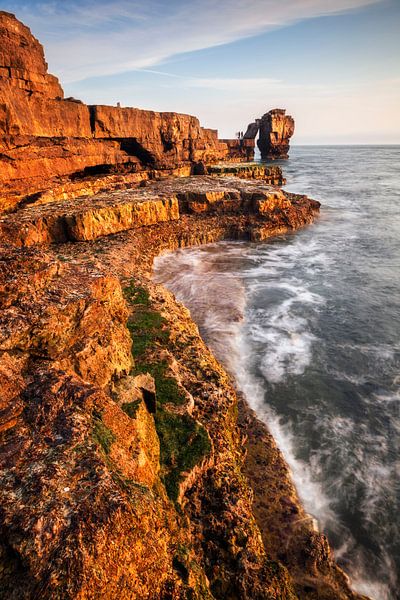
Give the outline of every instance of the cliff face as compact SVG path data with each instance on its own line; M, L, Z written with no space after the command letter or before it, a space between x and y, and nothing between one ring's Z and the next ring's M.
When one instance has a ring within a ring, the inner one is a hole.
M258 432L257 424L240 404L241 430L237 423L238 402L229 378L205 346L188 312L166 291L149 280L153 257L163 250L223 239L261 239L311 223L320 204L253 181L230 177L198 177L170 179L141 188L87 198L27 206L1 220L0 274L1 491L0 598L85 598L264 599L356 599L341 571L335 566L325 539L312 528L300 505L282 457L267 432ZM247 470L254 492L243 474L244 446L247 437ZM265 465L266 478L258 473L259 464ZM253 513L253 492L256 496L256 519Z
M219 141L216 131L202 128L195 117L173 113L158 113L132 108L123 109L103 106L87 106L78 101L63 99L63 92L56 78L48 74L42 46L32 35L29 29L8 13L0 12L0 37L1 41L0 66L0 210L10 210L29 194L53 188L57 177L68 179L81 175L120 172L127 173L177 169L187 165L189 174L193 164L200 162L214 162L227 156L227 146Z
M14 15L0 11L0 36L1 40L0 67L0 85L21 90L26 92L43 94L48 98L63 98L63 91L56 77L47 73L47 64L44 57L43 47L32 35L29 29L16 19Z
M0 12L1 76L0 354L0 598L5 600L122 598L127 599L315 600L359 600L333 559L325 537L315 531L301 507L284 461L271 437L236 395L230 380L204 344L189 314L166 290L150 281L153 258L163 250L226 239L260 240L312 223L320 203L275 187L283 178L279 167L232 166L227 177L226 167L214 166L213 174L186 178L196 163L212 162L227 151L214 131L202 129L194 116L87 105L64 99L57 80L48 75L41 46L13 16ZM163 175L161 182L146 181Z
M259 137L257 144L260 150L262 159L267 159L288 158L289 145L290 139L294 132L294 118L285 114L286 111L282 109L274 109L263 115L259 121Z
M243 138L218 140L218 131L201 127L197 118L190 115L149 111L135 108L123 108L108 106L88 106L74 99L64 99L64 93L56 77L48 74L42 46L33 36L28 28L10 14L0 11L0 212L13 210L19 203L29 201L32 194L42 194L51 189L53 196L84 195L91 188L90 175L103 176L105 189L110 182L106 177L119 175L120 186L170 174L188 175L194 172L204 172L207 165L220 161L248 161L254 159L255 138L260 127L259 145L264 159L287 156L288 140L293 131L293 119L279 115L285 111L273 111L251 125Z
M228 149L228 154L227 159L229 160L241 162L251 161L255 159L254 158L255 140L248 138L239 138L234 139L226 139L220 140L227 145Z
M236 423L237 399L228 378L205 346L188 314L162 287L151 284L147 276L154 256L164 248L234 237L265 237L310 222L319 204L302 197L287 196L275 188L233 178L199 177L171 179L139 189L76 200L27 207L2 218L0 265L1 439L0 598L159 598L268 598L295 599L294 588L287 570L266 553L251 507L252 492L241 472L243 458L241 437Z

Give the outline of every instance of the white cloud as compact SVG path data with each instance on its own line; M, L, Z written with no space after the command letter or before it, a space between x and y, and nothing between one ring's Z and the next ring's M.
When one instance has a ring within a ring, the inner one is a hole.
M305 19L341 13L383 1L383 0L248 0L196 0L165 3L160 0L152 0L146 3L126 0L104 1L83 0L80 4L71 3L47 2L35 6L34 12L28 5L18 13L44 42L51 69L66 83L94 76L102 76L153 66L174 55L224 44Z

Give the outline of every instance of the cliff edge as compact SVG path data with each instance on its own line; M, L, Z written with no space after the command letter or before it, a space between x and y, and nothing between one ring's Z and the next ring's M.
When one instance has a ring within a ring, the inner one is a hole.
M122 108L107 106L88 106L74 99L64 99L64 93L56 77L48 74L43 49L27 27L10 14L0 11L0 37L1 41L0 64L0 203L2 210L12 210L20 201L30 195L59 185L62 178L77 180L88 175L129 174L128 184L143 179L139 174L158 170L166 174L180 169L188 176L197 162L216 162L227 156L227 145L219 141L216 130L202 128L196 117L170 112L161 113L133 108Z
M41 46L13 16L3 12L0 16L1 53L0 88L1 134L0 301L0 598L5 600L64 599L199 599L361 600L333 558L327 540L315 528L301 506L282 457L267 430L236 394L231 380L206 347L187 310L151 278L152 261L161 251L226 239L260 240L313 223L320 203L272 185L283 178L279 168L235 167L229 175L216 165L214 175L182 176L203 160L216 160L226 149L209 130L203 130L193 116L86 105L64 98L57 79L48 75Z

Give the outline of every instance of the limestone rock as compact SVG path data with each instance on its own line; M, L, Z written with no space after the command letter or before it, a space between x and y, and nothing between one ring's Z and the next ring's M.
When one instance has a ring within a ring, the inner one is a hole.
M278 464L281 481L273 489L274 510L253 514L253 492L242 472L244 456L237 420L237 397L228 377L202 340L189 312L169 293L149 280L153 258L163 250L226 239L261 239L311 223L320 203L276 188L272 184L283 175L277 169L240 169L226 177L188 177L193 164L208 164L225 157L228 149L213 130L203 129L193 116L108 107L89 107L73 99L64 100L57 80L48 74L41 46L28 30L11 15L0 13L0 284L0 598L10 600L37 598L75 600L86 598L229 600L295 600L297 589L302 599L337 597L341 600L356 599L342 573L335 570L326 540L316 534L292 541L298 523L288 517L284 497L290 489L289 507L301 512L284 463ZM254 137L232 144L232 152L254 148ZM255 449L255 461L266 460L263 431ZM270 493L254 484L257 509ZM263 473L276 470L273 462L266 461ZM125 188L142 180L146 187ZM174 173L185 178L163 178Z
M244 135L244 139L255 139L259 130L259 126L260 120L258 119L254 122L249 124L246 131Z
M94 137L99 139L116 138L123 140L121 146L126 152L138 156L144 164L160 168L173 166L185 162L195 162L199 160L207 160L224 155L225 146L220 142L216 131L202 128L197 118L189 115L173 113L162 113L132 108L116 108L108 106L90 106Z
M48 98L63 98L63 91L56 77L47 73L47 64L45 63L43 47L30 32L29 28L24 25L11 14L0 10L0 37L1 41L0 60L0 87L4 90L4 86L25 92L45 95Z
M228 150L228 154L227 159L230 161L241 161L245 162L254 160L254 153L255 143L254 139L234 138L236 139L226 139L220 140L226 144Z
M274 231L278 224L294 229L307 222L311 222L314 214L319 208L319 203L304 197L289 194L256 179L245 179L234 177L193 176L167 179L151 183L146 187L100 194L86 198L27 206L23 211L0 217L0 238L9 245L24 247L70 241L92 240L123 231L132 230L168 222L178 221L184 214L204 214L235 215L240 219L245 215L259 216L261 221L255 223L256 230L261 225L265 230L265 221L269 223L268 228Z
M22 199L54 187L54 179L60 176L73 178L94 173L108 175L114 169L123 173L153 170L177 169L201 161L214 162L227 156L227 146L219 140L216 130L202 128L196 117L171 112L161 113L133 108L123 108L107 106L89 106L72 98L63 100L63 92L56 78L48 73L42 47L27 27L9 13L0 12L0 212L13 209Z
M269 166L259 163L234 163L230 164L224 163L223 164L209 165L207 168L207 172L212 175L231 176L247 179L256 179L268 185L272 185L281 186L285 184L286 180L283 176L282 169L278 166Z
M259 123L259 138L257 144L260 150L262 159L267 159L288 158L289 145L290 139L294 132L294 119L290 116L286 115L285 109L273 109L262 116Z
M259 132L259 138L256 143L261 152L261 158L265 160L279 158L288 158L289 145L289 141L294 132L294 120L291 116L286 116L284 109L273 109L266 113L260 118L249 124L245 133L239 132L237 139L230 139L222 140L228 145L228 156L229 160L244 161L254 160L254 155L255 139Z

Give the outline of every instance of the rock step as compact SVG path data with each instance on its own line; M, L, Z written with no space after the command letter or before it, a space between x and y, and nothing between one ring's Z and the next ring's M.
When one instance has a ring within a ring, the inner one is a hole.
M125 324L128 315L119 280L93 266L82 266L64 262L60 259L44 255L31 249L23 252L14 248L7 253L7 261L15 271L12 278L12 269L0 268L0 355L7 353L27 354L38 359L57 361L59 368L72 369L88 382L103 386L113 376L128 372L132 365L131 352L131 340ZM15 290L15 279L21 283L21 290Z
M230 177L194 176L185 178L172 178L150 184L146 187L124 190L77 199L28 207L15 213L0 218L0 240L13 246L26 247L42 244L59 243L70 241L86 241L132 229L164 222L178 220L182 214L252 214L257 216L261 223L276 217L276 212L289 213L295 202L299 202L298 198L272 186L262 185L257 181ZM302 201L308 210L312 210L312 201L304 197Z
M214 175L233 175L240 178L247 179L254 179L263 180L264 184L281 186L285 184L286 180L283 176L282 169L278 166L269 166L258 163L220 163L222 164L210 165L207 168L207 173Z
M2 242L21 247L28 247L40 244L60 243L68 241L85 241L138 227L179 219L179 206L176 197L143 199L139 198L133 193L131 199L123 199L111 197L100 202L96 201L91 203L87 197L81 201L74 201L50 204L27 209L16 214L0 219L0 238Z

